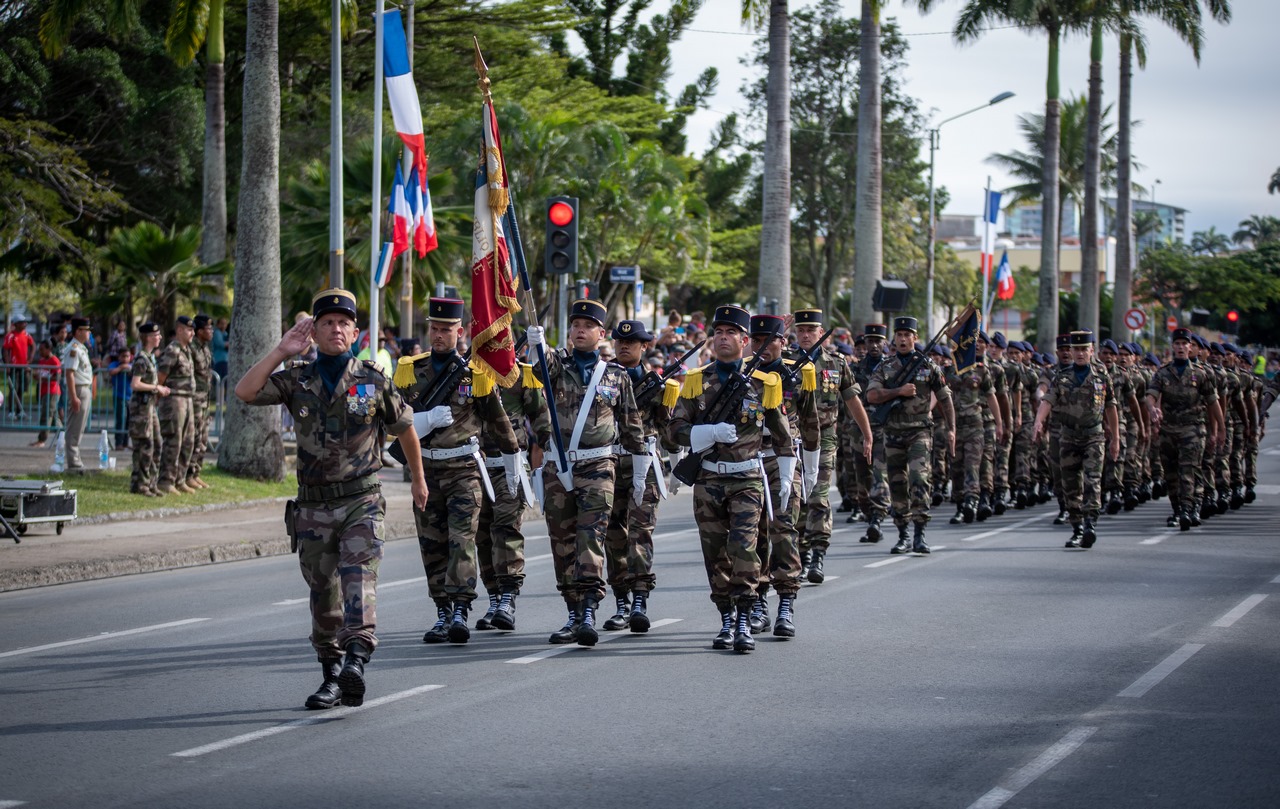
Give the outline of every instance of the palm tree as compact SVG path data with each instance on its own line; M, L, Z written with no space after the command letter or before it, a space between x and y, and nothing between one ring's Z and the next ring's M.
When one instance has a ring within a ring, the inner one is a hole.
M1278 168L1271 176L1268 186L1268 192L1273 194L1280 190L1280 168Z
M861 0L859 52L859 93L855 187L856 191L852 324L870 323L873 317L872 299L876 283L881 278L883 259L882 209L882 119L880 65L880 22L881 0Z
M229 359L231 378L237 379L279 342L281 330L279 163L280 137L280 92L278 58L279 0L247 0L244 69L243 140L235 266L235 307L231 324ZM239 476L280 481L284 474L284 454L278 408L248 406L234 398L227 404L227 424L219 449L219 467Z
M1197 254L1207 254L1214 256L1229 251L1231 246L1231 240L1227 235L1217 231L1212 225L1207 231L1198 231L1194 233L1190 244L1192 251Z
M767 8L768 21L767 94L766 137L764 146L762 223L758 291L761 308L776 299L778 312L790 312L791 280L791 226L790 77L789 0L757 0L742 0L742 20L757 29L762 27Z
M1241 246L1250 245L1256 248L1263 244L1280 241L1280 218L1264 215L1255 214L1240 222L1237 230L1231 237L1234 243Z
M154 223L143 221L129 228L117 228L111 232L102 256L122 271L111 291L97 295L90 309L96 312L120 312L136 297L149 300L149 319L163 326L167 332L174 327L179 301L192 302L207 296L218 287L216 282L231 269L226 261L204 266L196 255L201 239L199 227L191 226L166 232ZM214 306L213 315L225 314L218 305L202 303L202 307Z
M1081 270L1078 327L1099 333L1099 291L1100 285L1097 248L1098 240L1098 214L1101 152L1103 19L1099 14L1091 22L1091 35L1084 176L1084 193L1081 235Z

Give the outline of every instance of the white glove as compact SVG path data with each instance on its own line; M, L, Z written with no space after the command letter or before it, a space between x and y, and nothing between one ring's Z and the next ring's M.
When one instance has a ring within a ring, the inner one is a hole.
M519 490L519 485L520 477L523 473L522 456L518 452L514 454L502 454L502 458L508 490L510 495L515 498Z
M669 462L672 472L668 477L668 490L670 495L674 495L677 493L681 483L674 473L674 469L684 457L686 453L682 449L676 452L670 453Z
M540 326L529 326L526 332L527 342L530 348L535 348L540 345L545 346L545 329Z
M709 448L715 443L734 443L738 438L735 424L723 423L694 425L691 429L691 449L696 452L701 452Z
M804 465L803 472L803 484L806 492L812 492L816 485L818 477L820 461L820 450L802 450L803 461Z
M423 412L415 412L414 417L414 427L420 438L436 429L452 425L453 421L451 409L448 405L442 405Z
M648 474L653 461L652 456L646 454L638 455L631 455L633 471L632 478L632 499L637 506L642 503L646 487Z
M797 462L796 457L777 456L780 480L779 494L780 512L786 512L789 506Z
M531 480L534 495L538 503L541 504L545 502L545 493L543 479L543 467L540 467L533 472L532 481Z

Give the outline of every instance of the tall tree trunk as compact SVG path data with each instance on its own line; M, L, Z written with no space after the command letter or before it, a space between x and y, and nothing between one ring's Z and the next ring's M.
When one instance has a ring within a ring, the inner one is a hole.
M853 328L872 321L874 317L872 299L877 281L882 277L883 252L882 233L882 164L879 0L862 0L861 7L859 54L860 62L858 124L856 166L856 191L853 296Z
M1087 110L1087 128L1084 176L1085 186L1081 232L1081 274L1079 328L1086 328L1098 333L1100 326L1100 284L1097 247L1098 241L1098 196L1100 180L1100 140L1102 99L1102 66L1103 36L1101 22L1094 22L1092 27ZM1114 330L1112 336L1119 337Z
M279 187L280 91L278 62L278 0L247 0L244 88L243 149L240 184L234 286L236 293L230 332L229 373L236 381L280 340L281 327ZM278 407L249 407L232 396L228 404L226 427L219 448L219 467L239 476L276 480L284 477L284 456Z
M212 0L209 6L206 45L207 64L205 74L205 137L203 163L202 241L199 254L200 261L206 265L224 260L227 255L227 240L225 104L223 16L224 0Z
M1059 29L1052 25L1049 29L1049 47L1046 89L1044 162L1042 178L1043 233L1039 274L1039 294L1037 311L1038 339L1042 348L1051 347L1058 330L1059 301L1058 297L1059 283L1057 247L1059 229L1058 210L1060 123L1058 68L1059 58Z
M1112 336L1125 334L1127 329L1123 321L1125 313L1132 305L1133 231L1132 217L1131 144L1131 113L1132 41L1127 35L1120 35L1120 77L1118 95L1117 159L1115 230L1116 239L1115 278L1112 324Z
M790 53L788 0L770 0L766 137L764 155L762 222L758 294L760 311L766 310L772 300L777 300L778 313L790 312L791 306L791 198L790 89L789 66Z

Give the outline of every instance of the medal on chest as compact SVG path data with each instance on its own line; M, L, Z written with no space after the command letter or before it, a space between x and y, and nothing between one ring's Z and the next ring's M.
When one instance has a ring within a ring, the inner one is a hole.
M753 421L759 427L763 426L764 416L764 408L757 402L743 400L740 424L747 425Z
M372 404L376 396L376 386L371 384L354 385L347 391L347 412L354 415L369 416ZM366 417L366 423L370 420Z

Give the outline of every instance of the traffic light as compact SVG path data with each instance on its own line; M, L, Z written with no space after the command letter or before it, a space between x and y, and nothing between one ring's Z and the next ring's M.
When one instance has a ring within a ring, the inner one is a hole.
M1229 310L1226 314L1226 320L1232 325L1238 324L1239 319L1239 315L1238 311L1233 309L1234 310Z
M589 281L579 279L575 281L575 295L574 300L593 299L593 292L595 292L595 284Z
M572 275L576 274L578 259L578 199L564 196L548 198L546 205L546 234L545 265L547 274L561 274Z

